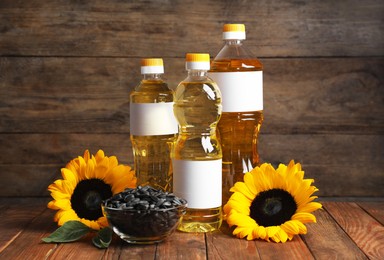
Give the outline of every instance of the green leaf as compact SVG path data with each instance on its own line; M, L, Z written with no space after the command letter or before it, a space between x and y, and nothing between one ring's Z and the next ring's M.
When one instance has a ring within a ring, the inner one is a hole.
M95 247L102 249L108 248L112 240L112 230L108 227L101 229L97 234L97 236L93 237L92 241Z
M72 242L78 240L92 230L91 228L79 221L67 221L60 227L50 235L49 236L42 239L42 241L46 242L47 243L53 243Z

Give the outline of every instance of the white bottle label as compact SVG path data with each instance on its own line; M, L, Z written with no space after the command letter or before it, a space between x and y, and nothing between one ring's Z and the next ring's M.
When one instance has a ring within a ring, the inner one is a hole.
M130 131L131 135L145 136L158 135L174 134L178 132L178 124L174 116L173 111L173 106L174 102L164 102L160 103L130 103Z
M251 71L249 72L209 72L209 77L214 80L217 84L221 92L222 96L222 106L223 112L239 112L256 111L263 110L263 71Z
M188 203L188 208L205 209L219 207L222 205L222 160L199 161L183 160L172 159L173 167L173 193L177 196L186 199Z

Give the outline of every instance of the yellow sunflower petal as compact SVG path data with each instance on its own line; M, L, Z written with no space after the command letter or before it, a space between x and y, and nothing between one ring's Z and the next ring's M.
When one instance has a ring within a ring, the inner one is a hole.
M83 157L85 162L89 162L87 161L91 158L89 150L85 150Z
M314 181L313 179L304 179L302 182L302 187L303 189L307 189L310 188L310 187Z
M307 230L306 226L301 222L297 220L290 220L281 225L282 228L289 234L295 235L300 234L306 234Z
M74 189L78 183L78 179L76 175L73 172L66 168L62 168L61 171L62 175L64 180L68 181L68 186L69 184L71 188Z
M307 229L305 225L301 222L296 220L292 220L295 221L299 229L299 234L305 234L307 233Z
M86 163L85 168L84 166L85 172L86 179L90 179L95 178L95 161L91 159L89 159Z
M266 228L267 235L268 237L272 237L276 235L277 232L279 232L280 226L269 226L264 228Z
M70 200L66 199L58 199L60 200L55 200L48 204L50 206L53 208L65 210L69 210L71 209L71 205Z
M79 165L76 160L72 160L66 165L65 169L66 168L74 173L75 173L75 174L77 177L78 178ZM78 179L77 182L79 181Z
M248 188L249 190L253 195L253 198L259 192L258 189L255 184L254 178L257 173L260 170L257 168L255 169L250 172L246 173L244 176L244 182Z
M253 234L255 238L260 238L264 240L267 238L267 232L265 228L266 227L260 226L258 226L253 229Z
M112 168L109 168L109 170L108 174L106 174L104 179L106 183L114 183L114 181L118 180L123 177L124 177L127 172L126 171L126 167L123 165L119 165Z
M305 212L299 212L295 214L290 218L293 220L297 220L303 223L312 223L310 222L316 223L316 218L313 214Z
M248 189L248 185L245 184L247 183L241 182L236 182L234 186L230 191L233 192L239 192L245 195L249 200L253 200L255 198L255 194Z
M299 233L299 227L297 226L297 222L292 220L288 220L290 221L287 221L281 225L281 228L285 230L288 233L293 234L295 235Z
M287 166L283 164L279 164L278 168L276 169L276 173L277 172L282 175L285 175L286 173Z
M255 236L254 238L253 231L252 230L247 230L247 234L246 239L250 241L251 240L257 239L256 238Z
M318 196L312 196L308 197L305 201L302 201L302 203L303 205L313 201L314 200L318 198Z
M300 208L300 212L307 212L309 213L321 208L322 208L322 204L317 202L311 202L306 204L301 207Z
M94 170L94 177L99 179L104 180L106 176L109 172L109 163L108 158L102 158L104 159L99 159L99 161L96 160L97 164L97 165Z
M72 210L66 210L68 211L63 211L59 219L58 220L58 225L61 226L66 222L68 221L75 220L80 220L76 213Z
M60 180L56 180L53 184L49 185L48 190L49 191L51 192L51 196L55 199L70 199L70 198L73 193L73 189L72 184L69 182L70 181L58 179Z
M230 225L233 226L233 225L245 227L246 226L253 228L253 227L257 226L257 224L255 220L250 217L240 213L234 210L231 210L227 220Z
M115 194L122 191L126 188L132 188L136 187L137 178L135 177L134 173L129 166L121 165L114 167L106 177L105 182L111 185L113 194Z
M55 210L59 210L60 208L55 205L55 201L50 201L47 205L48 208Z
M98 151L95 156L96 162L98 163L104 159L105 155L103 151L104 150L98 150Z
M51 191L62 191L64 190L63 185L63 181L65 180L59 179L58 179L48 186L48 190Z
M62 191L65 193L67 193L69 199L71 197L74 191L74 187L75 188L72 183L66 180L63 180L61 186L62 184Z
M239 203L234 200L229 200L225 206L223 206L228 208L223 211L228 211L228 212L232 209L236 210L238 212L248 216L250 213L250 208L249 206L244 204L245 203Z
M100 230L100 226L98 222L96 221L86 219L82 218L81 217L80 221L87 226L94 230Z
M287 175L292 175L296 173L301 170L301 165L299 163L295 164L294 160L291 160L288 165L285 172L286 172Z
M250 207L252 202L252 200L249 200L244 194L239 192L236 192L232 194L229 200L229 201L232 200L236 202L237 203L243 204L244 205L248 207Z
M77 158L79 165L78 175L80 180L83 180L91 178L93 176L88 176L86 175L87 171L87 164L84 159L84 158L80 156Z
M110 156L109 159L109 168L113 168L117 166L118 166L118 161L116 156Z
M243 228L238 228L242 230L241 231L239 235L240 235L240 237L244 238L244 237L248 240L253 240L253 232L251 231L254 231L250 228L247 227Z
M288 236L286 232L281 228L280 228L278 232L275 236L275 237L279 240L274 242L280 242L284 243L288 240Z
M300 188L293 193L294 195L295 201L296 201L299 208L313 200L313 198L311 195L316 191L316 187L312 186L308 188Z
M51 194L50 192L51 197L55 200L69 200L71 198L69 194L64 192L58 191L51 191Z
M260 192L272 189L273 188L273 184L271 178L275 173L276 175L274 168L270 165L269 164L264 167L263 166L264 170L261 174L254 176L255 183L256 187L259 187L259 192Z
M61 218L62 214L66 211L60 210L58 210L54 216L54 221L57 222L59 222L57 221Z
M103 216L104 217L100 217L97 221L98 225L99 223L100 228L103 228L109 226L107 218Z
M235 235L240 238L245 238L243 237L248 236L248 234L252 233L249 229L249 228L240 227L236 227L233 232L233 235Z

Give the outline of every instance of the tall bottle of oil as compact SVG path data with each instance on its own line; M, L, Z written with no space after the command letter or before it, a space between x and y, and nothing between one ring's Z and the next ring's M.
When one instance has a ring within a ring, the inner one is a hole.
M173 192L178 196L184 198L188 201L188 206L187 211L178 227L179 230L187 232L206 232L216 230L221 226L222 220L222 211L221 207L222 203L221 193L222 173L222 151L216 135L216 126L221 114L221 95L216 83L206 76L210 66L210 59L209 54L199 53L188 53L186 56L186 68L188 75L177 87L175 91L175 97L174 112L179 125L179 135L172 153L172 160L174 172L174 188Z
M238 181L243 181L243 175L259 164L259 157L257 148L259 131L263 120L263 67L260 61L248 50L244 44L246 37L245 28L245 24L225 24L223 28L223 39L225 44L211 63L211 68L209 75L218 85L222 94L222 100L223 112L218 127L223 153L223 205L228 201L230 194L229 189Z
M141 59L141 73L143 78L136 88L130 94L130 137L132 144L134 159L134 166L139 185L149 185L155 188L167 191L172 191L172 165L170 155L173 144L177 137L178 125L173 113L174 93L168 86L162 77L164 72L163 60L159 58Z

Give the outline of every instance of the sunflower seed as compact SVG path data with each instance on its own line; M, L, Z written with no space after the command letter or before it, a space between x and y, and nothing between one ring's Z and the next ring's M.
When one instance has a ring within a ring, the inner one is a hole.
M104 202L104 205L108 207L123 209L133 209L142 210L151 209L156 210L163 209L167 209L179 206L186 203L183 199L179 198L172 193L157 190L149 186L138 186L136 189L128 188L122 192L115 195Z

